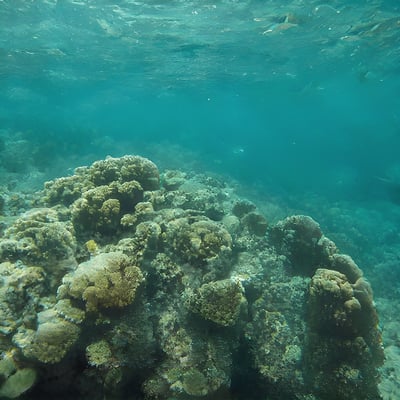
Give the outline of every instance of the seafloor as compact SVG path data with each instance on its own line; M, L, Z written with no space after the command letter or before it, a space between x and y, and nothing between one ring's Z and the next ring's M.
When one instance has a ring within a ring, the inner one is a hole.
M398 288L396 275L398 231L394 225L400 213L397 205L386 200L374 204L328 199L314 193L295 194L239 182L224 174L217 174L193 154L187 154L180 148L164 146L142 149L146 158L135 156L105 159L94 153L60 157L54 153L50 162L38 163L28 143L2 147L0 271L0 347L0 398L148 399L396 399L400 397L400 356Z

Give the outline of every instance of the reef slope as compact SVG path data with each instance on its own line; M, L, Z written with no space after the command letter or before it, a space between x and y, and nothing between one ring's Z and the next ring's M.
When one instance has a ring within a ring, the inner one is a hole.
M153 162L137 155L97 161L90 166L78 168L73 175L48 182L32 200L32 209L9 220L0 240L0 398L153 399L231 399L378 400L379 369L384 358L371 287L351 257L341 254L312 218L302 215L291 216L272 225L253 203L240 197L219 178L170 170L161 173Z

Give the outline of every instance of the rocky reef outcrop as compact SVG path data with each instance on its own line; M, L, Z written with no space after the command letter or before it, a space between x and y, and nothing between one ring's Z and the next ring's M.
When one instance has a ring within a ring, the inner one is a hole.
M77 168L74 175L48 182L32 201L37 207L9 221L0 239L0 398L41 398L114 399L175 400L202 399L239 399L378 400L379 367L383 362L383 351L372 291L361 270L349 256L341 254L333 242L326 237L317 223L308 216L294 215L272 225L251 201L239 197L219 179L177 171L159 172L156 165L143 157L127 156L99 161L88 167Z

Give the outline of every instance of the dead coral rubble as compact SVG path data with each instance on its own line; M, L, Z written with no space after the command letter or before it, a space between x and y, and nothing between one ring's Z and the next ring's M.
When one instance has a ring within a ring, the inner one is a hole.
M378 400L378 368L384 360L372 291L359 268L349 256L340 254L334 243L324 236L318 224L308 216L296 215L271 226L254 204L227 191L223 182L200 175L168 171L161 177L155 164L143 157L126 156L98 161L88 167L78 168L72 176L48 182L35 201L38 207L19 217L6 228L0 242L0 395L5 398L56 397L86 399L89 392L92 399L217 399L251 399Z

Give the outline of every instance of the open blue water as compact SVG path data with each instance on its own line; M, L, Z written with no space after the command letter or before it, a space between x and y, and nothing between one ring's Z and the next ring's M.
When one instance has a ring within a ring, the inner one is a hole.
M398 152L400 137L400 84L399 71L400 59L399 6L396 1L198 1L31 1L0 1L1 65L0 121L2 130L22 131L28 141L43 143L49 138L56 140L56 146L50 146L53 153L60 150L87 153L105 136L130 143L140 151L141 146L165 141L197 152L203 160L218 163L218 169L239 179L275 182L294 190L305 188L330 191L332 195L346 183L346 190L377 177L389 178L390 171L398 166Z
M139 154L150 157L161 167L187 169L196 168L232 178L257 193L254 199L262 208L263 198L275 198L283 208L308 213L320 221L324 230L362 265L379 295L397 301L400 285L399 258L400 244L400 2L393 0L218 0L214 1L132 0L0 0L0 183L5 186L9 180L40 174L40 179L32 180L32 187L49 178L70 173L76 167L110 155Z

